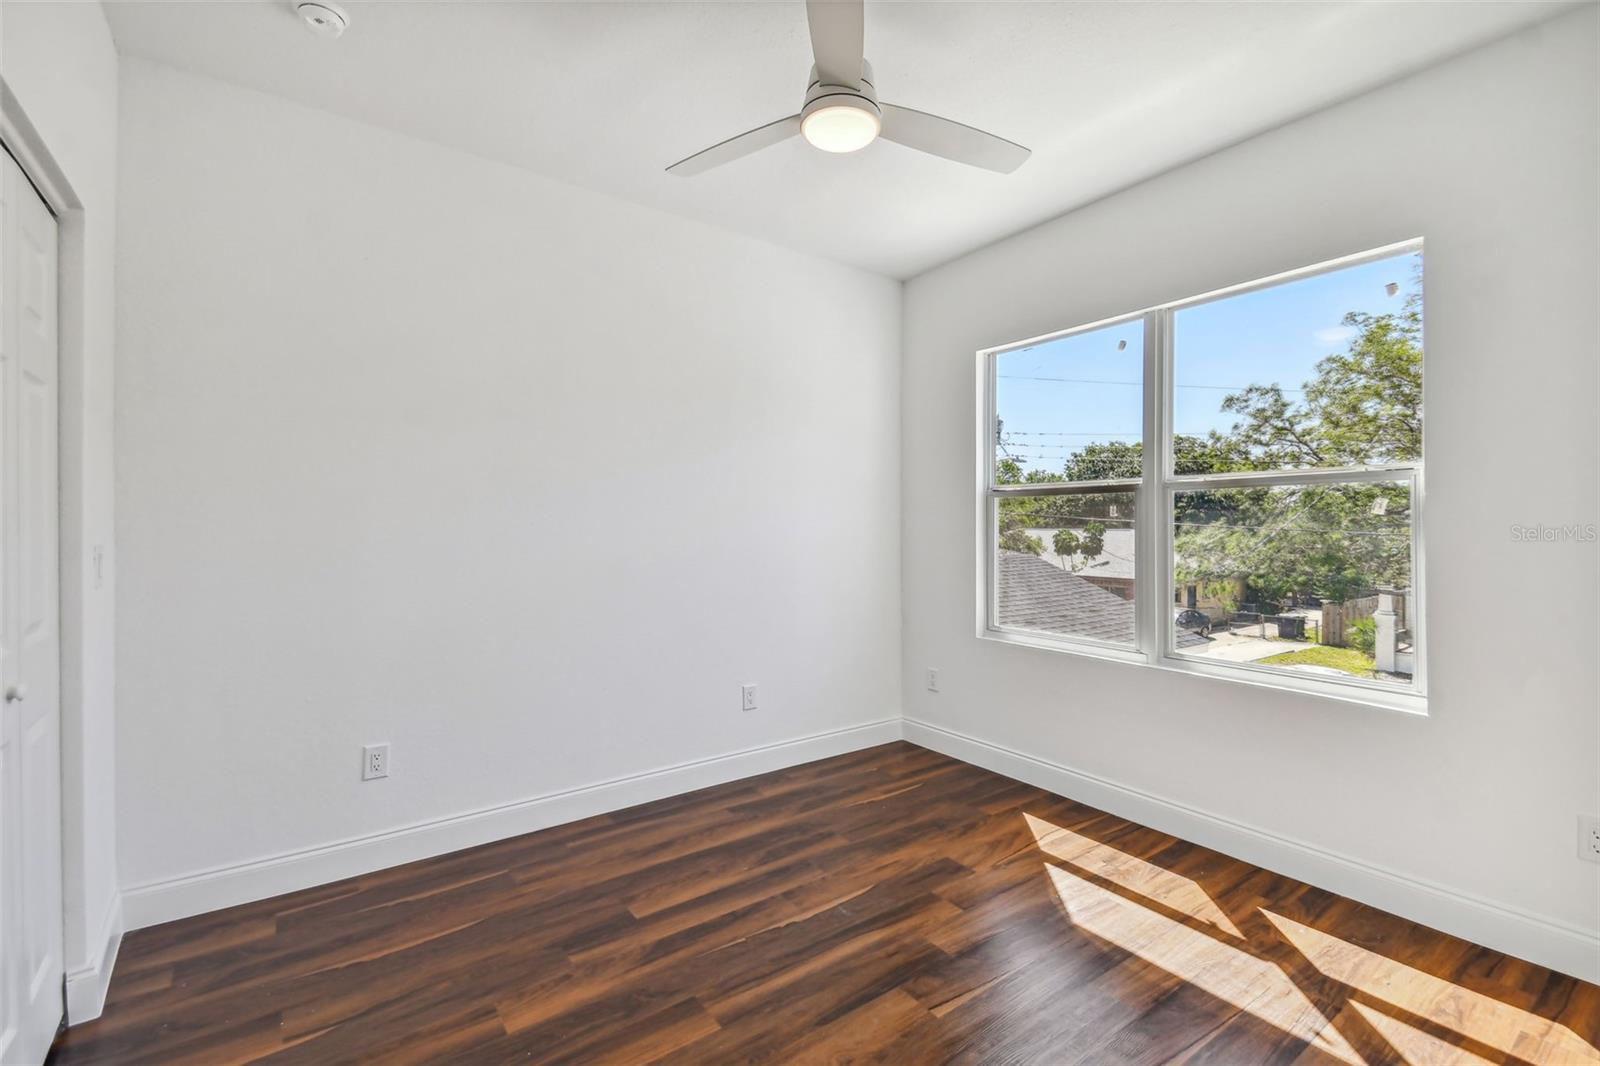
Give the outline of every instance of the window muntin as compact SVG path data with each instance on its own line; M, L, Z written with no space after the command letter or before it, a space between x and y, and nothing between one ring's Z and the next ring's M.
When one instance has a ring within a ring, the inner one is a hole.
M987 372L985 515L989 582L984 630L1153 662L1417 710L1424 690L1421 577L1422 247L1419 240L1146 311L1119 320L985 353ZM1105 640L1106 629L1025 606L1016 594L1045 574L1036 564L1062 561L1050 548L1057 529L1079 536L1089 498L1114 492L1125 493L1142 521L1120 527L1143 567L1132 594L1133 640ZM1024 366L1013 357L1119 328L1141 343L1144 372L1101 375ZM1138 380L1143 409L1141 433L1085 424L1084 410L1103 411L1088 394L1053 407L1035 391L1030 410L1017 400L1019 383L1044 378L1033 386L1088 390ZM1023 411L1072 446L1012 453L1040 457L1031 464L1004 464L1003 448ZM1218 537L1234 554L1200 551L1203 536ZM1333 647L1297 638L1302 632L1333 633Z
M1129 651L1138 648L1135 565L1138 538L1135 511L1143 460L1146 344L1144 318L1137 316L1075 331L992 354L989 364L988 473L989 608L985 627Z

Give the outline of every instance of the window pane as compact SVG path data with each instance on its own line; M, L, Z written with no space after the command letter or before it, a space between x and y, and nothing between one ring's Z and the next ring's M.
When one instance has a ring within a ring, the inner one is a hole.
M1356 678L1409 684L1414 656L1409 622L1416 615L1411 586L1410 483L1385 483L1218 489L1177 493L1175 498L1173 631L1179 654L1335 678Z
M1143 320L1137 319L998 355L995 360L995 436L996 483L1084 481L1141 477Z
M1134 601L1135 575L1134 492L1116 492L1085 495L996 499L997 542L997 622L1001 627L1051 633L1133 646L1135 642Z
M1422 310L1422 255L1417 251L1177 310L1174 314L1174 453L1176 474L1409 463L1421 460Z

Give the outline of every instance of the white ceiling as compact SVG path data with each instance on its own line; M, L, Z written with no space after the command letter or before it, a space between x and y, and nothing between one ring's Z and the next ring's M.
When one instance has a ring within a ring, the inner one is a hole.
M905 277L1203 154L1555 13L1564 4L1437 1L1364 3L868 2L865 47L883 100L942 114L1028 145L1034 157L1012 176L979 171L880 142L852 156L829 156L794 140L695 178L665 175L662 168L716 141L799 110L811 56L801 0L625 3L347 2L352 27L338 40L319 39L301 25L288 2L153 3L109 0L105 6L120 51L209 75L892 276Z

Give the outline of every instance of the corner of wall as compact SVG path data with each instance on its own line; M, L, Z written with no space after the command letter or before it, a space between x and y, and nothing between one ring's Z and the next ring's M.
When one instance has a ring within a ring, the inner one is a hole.
M69 1025L77 1025L99 1017L103 1009L109 984L125 929L121 893L113 894L106 909L98 937L91 946L99 948L87 964L70 970L66 973L66 1016Z
M1267 869L1488 947L1591 982L1600 981L1600 939L1591 932L1268 831L1080 770L935 724L908 717L901 723L908 741Z

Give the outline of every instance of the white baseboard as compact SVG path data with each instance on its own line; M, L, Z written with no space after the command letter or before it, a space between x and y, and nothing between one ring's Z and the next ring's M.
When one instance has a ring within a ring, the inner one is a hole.
M739 779L901 739L901 718L895 717L701 759L465 813L125 888L122 895L128 928L136 929L319 885Z
M902 739L1022 781L1482 945L1593 982L1600 982L1600 938L1588 931L1389 870L927 722L892 718L684 763L458 815L127 888L107 918L101 962L68 973L68 1012L74 1024L99 1015L123 928L135 929L294 891L826 757Z
M910 742L1027 783L1459 937L1588 981L1600 983L1600 937L1586 930L1463 893L1206 812L946 728L907 717L903 736Z
M110 980L125 928L122 896L116 893L107 909L98 938L91 946L98 950L94 962L69 970L66 974L66 1010L68 1025L76 1025L98 1018L102 1012Z

